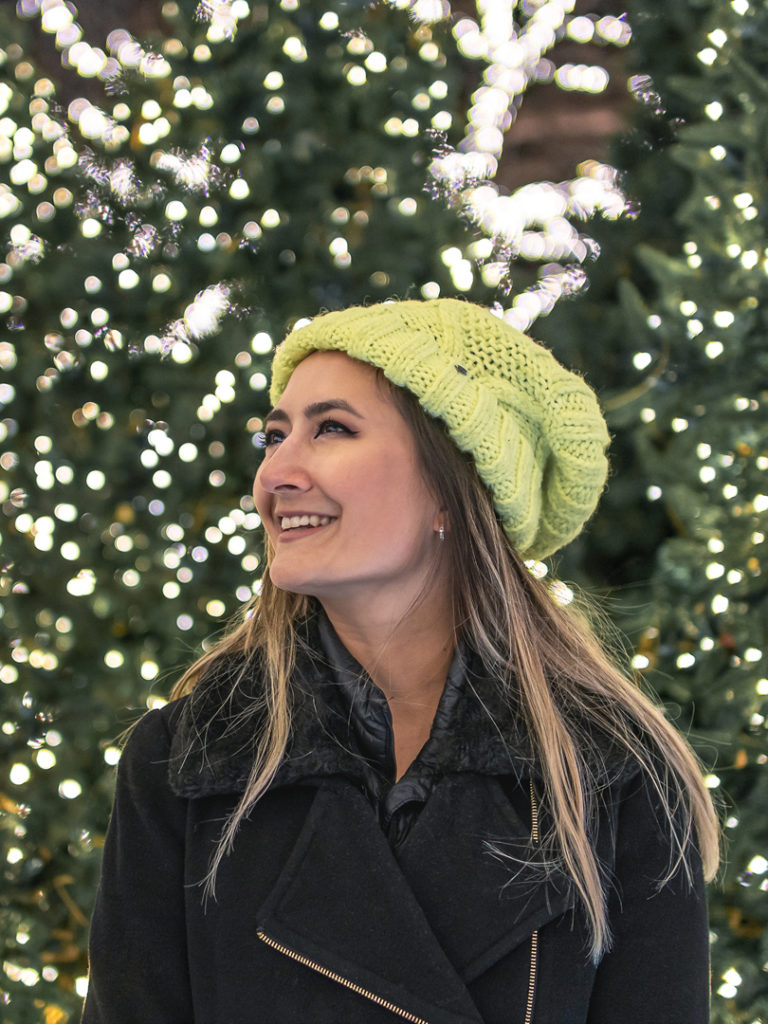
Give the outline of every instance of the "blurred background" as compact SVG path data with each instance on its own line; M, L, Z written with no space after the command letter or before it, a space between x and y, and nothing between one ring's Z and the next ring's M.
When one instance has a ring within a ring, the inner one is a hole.
M612 431L612 473L602 506L582 537L554 560L531 565L563 603L590 592L626 638L626 656L642 687L657 694L699 753L722 809L727 843L726 868L711 890L714 1023L768 1024L768 664L768 355L765 302L768 280L768 7L756 0L634 0L627 11L607 0L231 0L70 3L63 0L0 0L0 936L0 1022L76 1022L85 988L87 932L122 733L145 709L165 702L174 679L251 596L262 572L259 521L251 500L272 349L291 325L322 310L395 297L467 296L532 334L597 388Z

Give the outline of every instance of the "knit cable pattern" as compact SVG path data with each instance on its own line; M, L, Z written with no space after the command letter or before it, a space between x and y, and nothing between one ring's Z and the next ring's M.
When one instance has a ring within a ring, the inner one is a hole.
M274 354L270 398L276 404L297 364L314 350L336 350L380 368L392 382L413 392L428 413L443 420L458 448L472 454L480 477L490 489L499 518L512 543L525 558L544 558L575 537L596 507L607 476L606 448L610 439L595 394L579 376L560 365L549 351L484 308L461 300L447 298L425 301L407 300L326 313L290 333Z

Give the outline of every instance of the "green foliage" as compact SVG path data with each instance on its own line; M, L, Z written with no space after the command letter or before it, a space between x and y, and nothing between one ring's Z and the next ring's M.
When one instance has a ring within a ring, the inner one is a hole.
M27 27L1 6L0 233L9 253L0 267L1 535L0 702L0 839L4 1022L75 1020L78 1010L77 980L85 975L85 937L110 801L117 734L153 701L165 697L174 676L251 593L261 557L249 489L256 463L270 349L291 322L324 308L422 293L424 286L456 291L440 251L472 238L455 214L424 196L431 116L440 107L461 124L466 103L460 65L445 28L419 26L393 7L330 1L255 5L232 41L209 42L188 4L166 4L168 74L123 73L102 104L107 120L88 140L86 107L58 111L56 89L31 66ZM602 508L588 533L562 557L562 571L612 590L615 615L637 641L636 665L691 734L728 804L728 865L712 896L715 1022L768 1021L766 899L766 762L766 505L768 365L765 342L768 12L743 0L695 0L663 5L637 0L632 11L634 70L652 77L631 132L616 143L616 158L641 215L599 228L604 254L591 273L591 292L535 325L563 362L580 367L605 399L612 430L614 473ZM380 72L365 65L372 48L387 57ZM384 127L393 118L416 124L406 132ZM711 65L695 56L709 47L716 53ZM466 295L490 303L478 284Z
M417 293L428 280L453 291L439 249L468 238L464 224L424 193L430 112L412 108L411 98L440 80L441 109L459 104L455 75L439 49L445 32L417 26L401 10L329 3L292 13L272 4L201 61L194 56L207 27L170 5L173 75L124 74L107 105L117 116L93 142L78 135L99 112L82 105L59 112L54 85L34 71L23 27L4 6L0 13L5 48L0 81L7 106L0 127L7 142L0 170L3 242L9 245L0 283L2 392L2 650L0 654L1 858L4 868L0 921L4 942L5 1021L74 1019L78 1013L77 979L86 975L86 932L109 810L118 734L155 700L167 696L171 680L251 594L261 555L250 492L266 398L268 351L291 322L318 309ZM348 80L350 66L361 67L373 44L389 63L360 89ZM415 119L418 130L392 137L382 123L398 115ZM287 37L302 39L308 59L294 62L284 51ZM317 20L325 9L338 10L339 26L322 28ZM435 36L437 57L421 60L418 49ZM277 72L284 77L279 89L261 84Z
M579 304L555 310L541 331L555 346L565 324L582 341L581 362L589 378L600 383L614 434L614 477L588 537L568 554L569 564L587 567L595 583L612 588L615 614L637 643L636 665L661 696L713 772L709 779L722 799L727 841L725 870L711 889L713 1020L719 1024L768 1020L768 867L766 703L768 696L768 359L766 344L768 193L768 96L766 92L768 13L763 6L707 0L664 7L638 0L633 11L633 63L652 79L664 113L639 112L633 131L616 149L629 188L640 202L638 219L602 230L603 254L589 295Z

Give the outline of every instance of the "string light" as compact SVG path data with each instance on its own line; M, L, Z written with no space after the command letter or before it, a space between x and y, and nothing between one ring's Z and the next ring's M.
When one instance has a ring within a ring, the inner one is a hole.
M506 134L513 128L517 106L531 83L540 79L546 53L553 48L563 27L578 42L589 42L595 34L614 45L627 45L632 33L624 20L607 17L597 23L572 13L571 4L550 0L530 10L520 26L513 21L514 7L503 0L493 0L479 7L479 21L465 16L452 28L460 52L467 58L486 62L481 85L473 95L464 138L457 151L445 148L433 159L430 170L437 194L443 195L494 242L493 250L480 269L485 283L497 285L509 275L503 268L512 257L545 264L538 284L514 299L502 315L512 324L526 330L537 317L549 313L559 298L584 288L586 275L579 266L599 253L595 240L581 234L572 222L600 215L616 219L629 209L613 168L588 160L580 165L578 177L569 182L524 187L507 196L494 183ZM565 89L601 93L609 83L606 69L579 65L564 65L553 74L555 83ZM468 272L460 272L453 285L463 291L472 286ZM388 129L393 133L402 129L392 120ZM413 14L419 18L419 4L410 4Z
M261 66L258 87L221 140L188 141L184 125L212 122L221 103L215 63L256 10L243 1L203 3L197 38L166 38L161 54L147 50L122 28L110 33L103 48L87 41L72 6L61 0L19 0L24 17L36 18L74 76L105 83L107 100L75 100L58 123L54 84L33 74L0 84L0 155L8 173L0 188L0 211L10 245L0 272L0 314L12 325L0 344L2 422L2 530L27 557L57 558L64 567L59 605L47 595L42 603L14 566L1 569L4 627L33 598L37 615L0 666L0 684L18 696L18 709L0 726L4 737L18 737L38 709L22 704L28 678L68 679L72 646L86 639L111 686L141 685L138 706L161 707L170 664L142 617L148 594L190 646L259 589L258 518L248 497L232 500L233 465L258 454L270 354L283 327L262 314L268 300L255 286L248 311L239 310L234 283L217 282L217 268L264 248L280 267L299 256L297 220L267 186L276 154L294 146L293 166L310 168L316 151L312 137L291 137L280 117L295 116L293 80L337 47L340 88L359 96L401 74L406 59L387 47L385 35L344 34L339 15L287 0L272 6L286 17L271 62ZM671 561L679 581L688 571L702 590L689 605L678 601L682 635L644 636L631 667L651 677L657 667L672 677L685 704L686 687L716 663L729 677L735 718L746 688L751 702L740 723L751 742L765 731L765 643L757 631L743 635L753 588L764 578L767 495L759 416L764 400L745 381L731 408L715 407L707 393L677 408L668 347L689 346L709 372L725 373L761 301L768 251L761 236L763 190L759 180L736 181L739 148L715 142L718 123L735 123L735 98L712 76L705 95L693 104L710 132L698 155L711 175L697 199L701 224L721 224L730 275L751 274L751 307L746 294L706 288L714 252L696 229L682 246L677 302L637 316L637 343L626 350L635 411L653 451L687 451L686 472L671 480L655 467L646 492L654 517L676 510L681 487L693 487L697 516L682 525L677 550L691 551L691 564ZM498 171L522 101L532 85L598 94L609 85L605 68L573 56L578 44L626 46L632 32L624 18L577 15L564 0L517 5L495 0L454 11L445 0L390 0L413 16L410 59L423 73L374 129L387 147L424 141L425 127L464 134L455 150L439 146L431 166L432 192L444 194L477 230L471 239L442 246L435 267L415 285L425 298L486 285L503 293L493 312L525 330L586 282L585 266L599 253L583 222L594 215L615 219L630 212L614 168L585 158L569 182L531 184L506 195ZM358 274L370 290L393 288L391 267L365 263L365 226L428 216L428 200L369 155L359 157L315 224L326 275ZM72 223L87 257L39 336L39 366L31 383L35 401L76 393L66 439L54 423L38 429L33 451L17 442L18 368L32 353L22 327L39 322L39 309L20 309L27 274L40 273ZM42 723L30 746L24 736L5 771L12 801L51 778L59 813L82 813L84 775L65 724ZM457 124L444 46L454 46L480 77L465 124ZM722 75L740 37L727 25L699 38L699 71ZM82 995L85 981L61 963L33 969L13 959L4 970L30 988L62 978ZM127 418L112 398L127 374L158 365L157 381ZM103 452L128 437L127 457L114 476L78 452ZM515 295L510 279L510 259L539 266L535 287ZM130 311L141 303L160 311L150 334L132 337ZM631 91L655 112L663 107L648 76L633 76ZM14 835L5 869L27 867L33 848ZM214 337L227 359L213 374L201 369ZM224 563L236 567L225 594L210 581ZM762 851L753 850L740 861L762 883ZM569 604L574 592L559 580L550 582L554 600ZM734 999L742 977L725 972L720 981ZM727 767L706 779L712 789L730 785ZM749 0L732 0L733 18L747 18ZM114 767L120 750L109 744L98 757ZM559 61L556 45L569 39L569 64ZM448 44L430 27L447 18ZM731 814L727 826L738 837L742 819ZM125 502L123 473L136 493ZM544 563L532 564L533 575L548 576ZM244 334L240 314L256 321ZM76 831L71 846L85 857ZM186 381L175 392L163 380ZM232 435L246 440L235 453ZM712 424L728 423L728 437Z

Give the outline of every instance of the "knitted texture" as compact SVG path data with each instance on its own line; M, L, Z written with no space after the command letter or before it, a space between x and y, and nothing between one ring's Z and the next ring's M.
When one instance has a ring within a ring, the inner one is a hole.
M594 393L580 377L561 366L549 351L481 306L448 298L427 301L407 300L326 313L290 333L274 354L270 397L276 404L298 362L317 350L339 351L380 368L390 381L414 393L427 413L444 421L457 447L472 454L479 475L490 490L503 528L518 551L526 558L545 558L576 536L596 506L606 481L608 432Z

